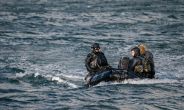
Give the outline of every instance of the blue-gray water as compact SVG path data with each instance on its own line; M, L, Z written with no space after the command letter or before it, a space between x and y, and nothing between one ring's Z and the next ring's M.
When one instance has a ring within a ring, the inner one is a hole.
M34 109L45 110L60 109L87 110L91 109L96 110L162 110L183 110L184 108L184 46L184 0L89 0L0 0L0 110L6 110L10 109L25 110ZM86 56L90 51L90 45L95 42L100 43L103 51L107 57L108 61L113 67L117 67L118 61L122 56L129 56L129 52L130 48L140 43L145 43L153 53L155 62L156 74L157 79L149 80L129 80L119 83L101 83L97 86L89 88L83 88L84 81L83 79L87 72L84 66L84 60Z

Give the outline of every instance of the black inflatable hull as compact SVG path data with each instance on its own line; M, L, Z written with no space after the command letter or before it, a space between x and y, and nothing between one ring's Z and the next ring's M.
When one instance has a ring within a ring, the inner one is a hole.
M136 75L133 73L125 71L119 70L108 70L106 71L102 71L104 72L97 73L94 75L90 75L86 77L86 86L88 86L88 87L96 85L101 82L104 81L104 82L115 81L119 82L124 80L127 79L139 78L143 78L143 77Z

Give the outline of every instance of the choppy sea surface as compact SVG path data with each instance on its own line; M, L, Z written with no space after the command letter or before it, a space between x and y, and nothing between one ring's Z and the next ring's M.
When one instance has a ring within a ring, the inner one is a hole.
M155 110L184 110L184 17L184 0L0 0L0 109L3 110L68 110ZM155 62L156 75L156 79L143 79L127 80L123 82L101 83L96 86L88 88L84 88L84 77L87 73L84 64L84 60L86 56L90 51L90 46L95 42L100 43L103 51L107 58L110 65L116 69L119 59L123 56L130 56L130 48L141 43L145 43L153 53Z

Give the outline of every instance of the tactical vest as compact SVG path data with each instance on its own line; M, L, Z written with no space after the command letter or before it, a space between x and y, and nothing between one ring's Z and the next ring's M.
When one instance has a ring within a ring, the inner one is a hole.
M135 66L134 72L139 73L147 73L151 72L151 65L149 60L145 58L141 57L139 57L141 60L141 64Z

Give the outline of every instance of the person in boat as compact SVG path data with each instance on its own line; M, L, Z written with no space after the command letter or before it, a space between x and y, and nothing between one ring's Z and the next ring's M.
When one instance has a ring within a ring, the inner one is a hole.
M121 69L127 70L129 74L129 78L154 78L155 72L154 67L153 54L149 51L147 51L146 47L142 44L136 47L132 48L131 51L132 58L130 60L128 57L124 57L120 59L119 63L118 68Z
M143 71L147 78L154 78L155 74L155 69L153 55L148 49L146 45L142 44L139 44L138 47L140 50L140 55L143 59L143 63L144 69Z
M87 76L85 78L86 81L89 82L90 78L96 74L98 73L98 74L111 68L109 65L107 60L104 54L101 50L100 45L98 43L94 43L91 47L91 51L87 56L85 60L85 66L88 72Z
M127 71L120 70L115 68L112 68L108 63L106 58L104 54L100 49L100 47L98 43L94 43L91 47L92 50L91 53L88 54L85 60L85 65L88 72L88 73L85 78L86 83L85 86L88 87L96 85L99 83L105 81L103 82L114 81L118 81L118 82L128 78L127 73Z
M139 74L143 72L142 61L143 58L140 56L140 49L137 47L135 47L131 49L131 54L132 58L127 57L123 57L119 60L118 69L121 69L127 71L128 79L131 78L131 79L134 78L142 78L142 74Z
M131 49L131 53L132 57L129 61L128 71L135 74L137 76L141 78L144 77L143 71L143 67L142 62L143 59L140 55L140 49L137 47L135 47Z

